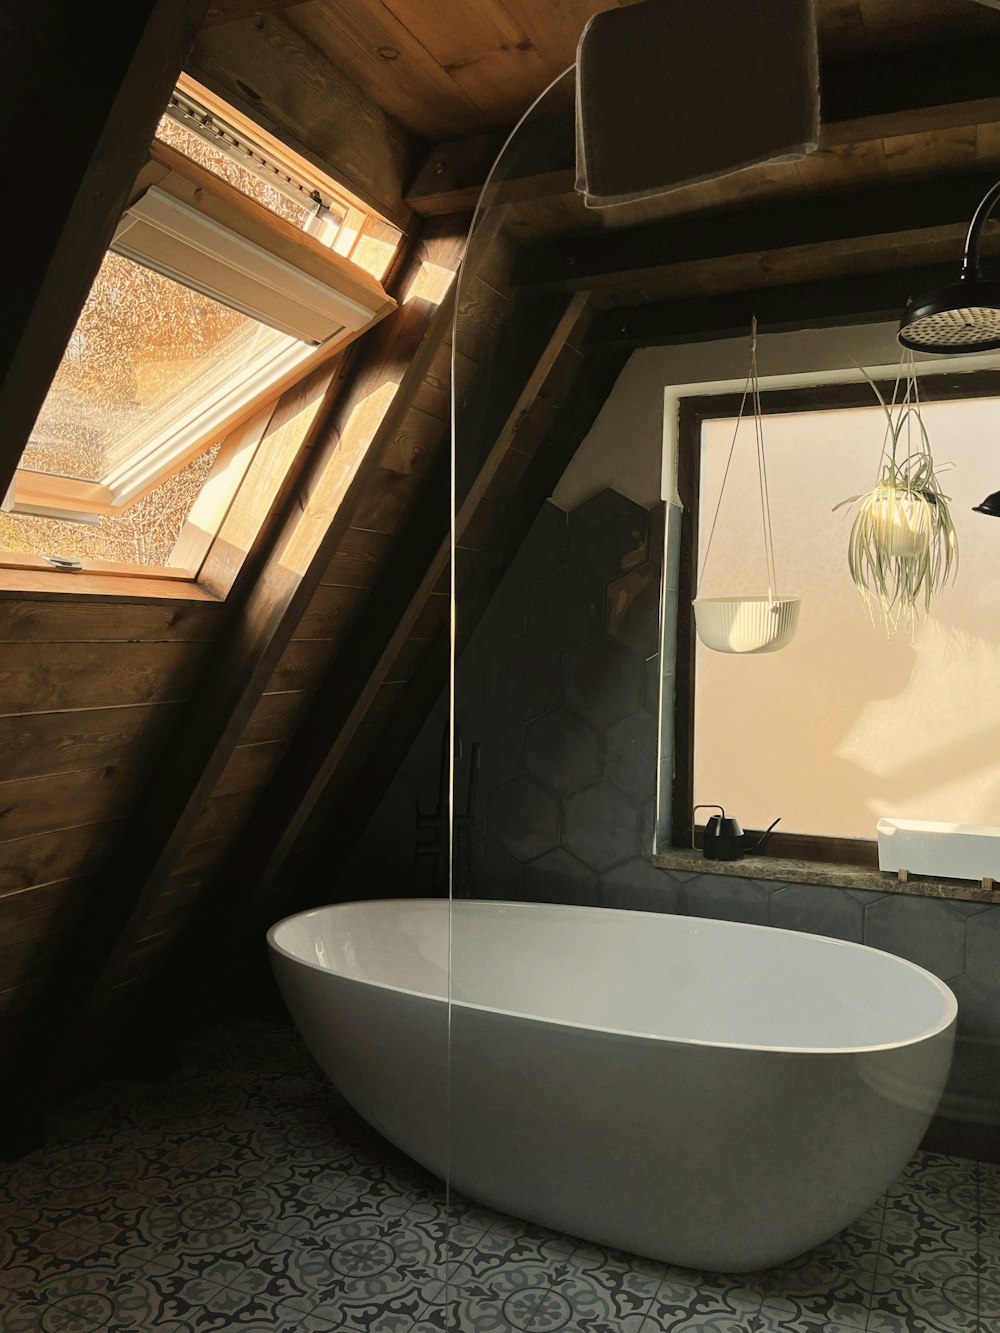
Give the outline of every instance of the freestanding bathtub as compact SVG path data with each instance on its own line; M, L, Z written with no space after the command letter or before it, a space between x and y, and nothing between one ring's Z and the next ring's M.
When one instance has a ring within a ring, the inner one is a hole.
M890 1185L916 1148L938 1103L950 1066L957 1006L953 993L931 974L904 960L864 946L789 931L697 918L583 907L471 901L448 901L411 899L347 903L300 914L274 925L268 936L276 975L292 1016L317 1061L346 1098L383 1136L473 1200L579 1237L687 1267L734 1272L769 1267L815 1246L854 1220Z

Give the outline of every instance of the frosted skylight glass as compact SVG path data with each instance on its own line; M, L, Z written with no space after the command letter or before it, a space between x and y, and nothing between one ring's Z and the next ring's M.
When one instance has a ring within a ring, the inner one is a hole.
M192 407L208 402L270 352L293 345L296 340L110 251L105 257L23 454L21 467L94 482L151 445Z

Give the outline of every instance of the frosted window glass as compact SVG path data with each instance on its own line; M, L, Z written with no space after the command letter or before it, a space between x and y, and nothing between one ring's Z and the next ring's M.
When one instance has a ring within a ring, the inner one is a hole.
M746 827L765 827L780 815L784 832L873 839L878 818L888 816L1000 825L1000 521L971 510L1000 485L1000 401L979 399L925 405L923 412L937 462L955 465L943 475L961 550L957 579L935 600L931 616L910 636L902 631L892 640L870 619L847 572L846 550L852 515L833 504L868 488L875 481L885 422L877 407L767 417L765 435L779 592L802 597L799 632L790 646L772 655L736 657L696 647L694 800L721 804ZM707 597L767 592L752 424L743 423L700 592ZM700 567L733 433L733 420L714 420L703 427L700 532Z

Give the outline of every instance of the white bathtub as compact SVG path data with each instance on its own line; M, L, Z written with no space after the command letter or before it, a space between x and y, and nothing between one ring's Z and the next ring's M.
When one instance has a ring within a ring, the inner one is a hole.
M697 918L568 906L456 901L451 926L451 1135L447 1129L449 913L447 901L410 899L341 904L294 916L275 925L267 935L278 982L301 1034L333 1083L374 1127L420 1163L478 1202L586 1239L680 1265L732 1273L771 1266L813 1247L857 1218L893 1181L918 1145L941 1095L951 1060L957 1004L951 991L926 970L872 948L789 931Z

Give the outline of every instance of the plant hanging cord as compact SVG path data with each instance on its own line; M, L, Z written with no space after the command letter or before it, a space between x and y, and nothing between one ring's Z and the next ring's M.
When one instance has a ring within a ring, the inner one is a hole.
M752 393L758 466L758 473L768 586L768 601L773 604L777 596L777 588L762 423L761 402L757 364L757 318L753 315L751 329L751 364L743 392L724 473L701 568L696 592L699 596L713 540L747 399Z
M757 323L755 315L752 320L751 373L753 388L755 430L758 461L758 475L768 583L769 602L773 604L777 591L770 508L763 434L762 412L757 361Z

